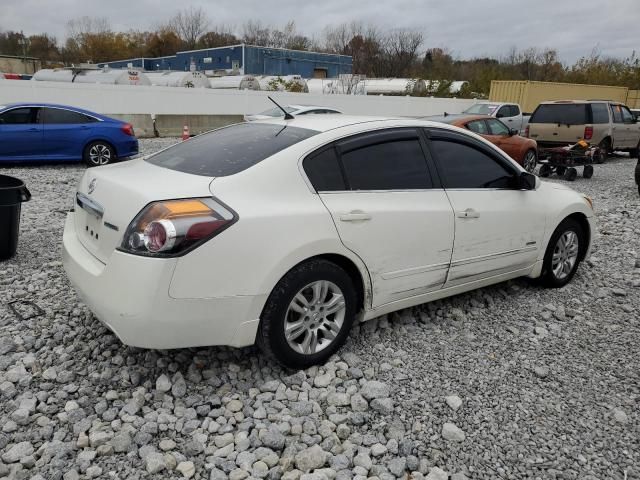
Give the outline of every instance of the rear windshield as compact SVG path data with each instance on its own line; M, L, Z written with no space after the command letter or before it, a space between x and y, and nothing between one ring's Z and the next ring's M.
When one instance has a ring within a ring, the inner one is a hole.
M497 109L499 105L495 104L483 104L475 104L467 109L462 113L491 115Z
M229 176L249 168L276 153L289 147L318 133L318 131L283 125L244 123L230 126L201 135L195 137L149 157L146 161L152 164L178 171L198 175L216 177Z
M569 125L579 125L589 123L587 113L587 104L540 104L530 119L530 123L564 124Z
M274 117L280 117L284 116L284 114L280 108L275 107L270 109L269 109L258 114L259 115ZM296 109L292 107L288 106L283 107L283 108L287 113L291 113L295 111Z

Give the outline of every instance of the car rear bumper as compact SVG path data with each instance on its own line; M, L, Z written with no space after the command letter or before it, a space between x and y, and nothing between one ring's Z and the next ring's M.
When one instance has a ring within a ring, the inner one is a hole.
M116 146L117 154L120 159L137 155L139 152L139 143L137 139L130 140L121 142Z
M80 243L75 229L74 212L70 212L67 217L63 237L63 264L68 277L80 297L100 321L113 331L124 344L142 348L165 349L215 345L246 346L254 343L259 320L260 310L267 296L241 296L198 299L176 299L169 296L169 288L177 259L161 259L138 256L116 251L111 256L107 264L100 262Z

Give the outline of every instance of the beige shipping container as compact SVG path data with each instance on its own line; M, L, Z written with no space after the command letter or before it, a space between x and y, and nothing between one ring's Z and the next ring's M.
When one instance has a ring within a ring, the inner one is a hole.
M628 87L607 86L563 83L527 81L499 81L493 80L491 86L489 101L518 103L524 112L531 113L542 101L567 100L590 100L594 99L615 101L626 103L629 91Z
M640 109L640 90L629 90L626 104L629 108L636 109Z

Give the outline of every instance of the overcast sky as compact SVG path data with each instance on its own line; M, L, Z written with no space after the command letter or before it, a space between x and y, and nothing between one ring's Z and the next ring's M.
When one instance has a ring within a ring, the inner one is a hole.
M564 62L572 62L581 56L588 55L596 45L603 55L626 57L635 49L640 49L640 0L386 0L311 0L210 0L179 1L173 0L0 0L0 30L22 30L27 34L46 32L61 40L65 37L67 20L85 15L106 17L114 30L149 29L173 15L179 8L187 6L203 7L214 24L234 25L239 34L243 22L250 19L281 26L289 19L293 19L301 32L309 36L320 34L325 26L359 20L386 28L404 27L417 29L424 33L425 47L447 47L459 58L489 55L502 56L513 46L521 49L533 46L557 48Z

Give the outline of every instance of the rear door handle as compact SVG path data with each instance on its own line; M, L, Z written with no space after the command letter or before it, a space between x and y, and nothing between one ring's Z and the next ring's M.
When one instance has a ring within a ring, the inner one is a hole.
M480 213L471 208L468 208L467 210L461 211L456 212L456 216L459 218L465 218L469 219L474 218L478 218L480 217Z
M371 215L361 211L353 211L346 214L340 215L340 220L344 222L348 222L367 221L372 219Z

